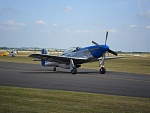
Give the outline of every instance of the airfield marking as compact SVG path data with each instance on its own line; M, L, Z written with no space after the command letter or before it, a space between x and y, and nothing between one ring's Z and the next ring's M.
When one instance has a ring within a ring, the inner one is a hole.
M141 80L133 79L124 78L118 77L108 77L107 75L99 76L92 75L84 74L77 73L77 76L86 76L98 78L105 78L110 79L123 80L130 81L143 82L150 82L150 81ZM16 67L12 66L14 67L10 66L6 66L0 65L2 67L10 68L14 69L18 69L27 70L33 71L33 69L21 67ZM40 71L36 70L37 72L41 72L41 69ZM44 71L42 72L46 72L48 71Z

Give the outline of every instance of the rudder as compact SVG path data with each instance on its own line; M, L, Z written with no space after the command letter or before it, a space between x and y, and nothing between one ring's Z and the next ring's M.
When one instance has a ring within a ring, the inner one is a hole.
M48 53L46 49L42 49L42 54L48 54ZM44 66L45 66L45 62L47 62L45 60L41 60L41 65Z

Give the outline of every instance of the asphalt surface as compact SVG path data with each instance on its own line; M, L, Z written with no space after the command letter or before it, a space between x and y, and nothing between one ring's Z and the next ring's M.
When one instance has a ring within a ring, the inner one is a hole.
M85 92L102 94L119 95L123 96L144 97L150 97L150 75L139 74L135 74L118 72L106 71L108 72L104 75L100 74L98 70L86 69L78 69L78 74L74 75L70 73L70 70L58 68L56 72L52 71L52 67L43 67L39 65L31 64L14 63L6 62L0 62L0 85L3 86L12 86L30 88L50 89L72 91Z

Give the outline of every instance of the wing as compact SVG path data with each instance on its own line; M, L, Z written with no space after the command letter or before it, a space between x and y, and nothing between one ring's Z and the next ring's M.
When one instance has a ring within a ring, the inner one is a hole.
M43 54L32 54L27 57L30 57L35 58L47 61L52 62L57 62L63 64L63 63L68 64L70 63L70 59L74 59L73 60L75 64L80 64L88 62L90 59L89 58L77 57L73 57L59 56L55 56Z
M123 58L125 57L121 56L109 57L107 57L106 55L105 60L110 59L114 59ZM101 57L99 58L98 59L98 60L102 60L102 57Z

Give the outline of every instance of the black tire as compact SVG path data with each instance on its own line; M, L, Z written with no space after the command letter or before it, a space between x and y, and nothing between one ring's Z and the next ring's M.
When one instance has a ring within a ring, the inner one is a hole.
M107 73L106 72L106 69L103 67L100 68L100 73L103 74Z
M74 67L71 71L72 74L76 74L77 73L77 69Z
M54 66L53 71L56 71L56 67L55 68Z

